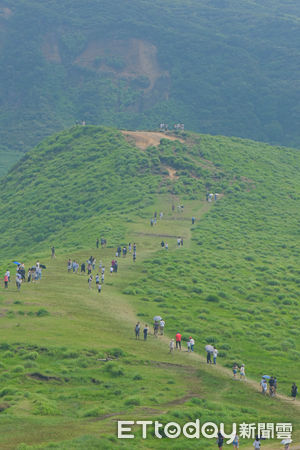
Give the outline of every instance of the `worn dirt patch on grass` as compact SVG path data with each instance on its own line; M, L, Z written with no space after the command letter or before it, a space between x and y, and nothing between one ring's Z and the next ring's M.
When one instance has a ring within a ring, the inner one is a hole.
M163 133L159 132L134 131L122 131L122 133L129 141L134 143L140 149L144 150L150 146L158 146L161 139L168 139L173 141L177 141L184 142L182 138L177 137Z

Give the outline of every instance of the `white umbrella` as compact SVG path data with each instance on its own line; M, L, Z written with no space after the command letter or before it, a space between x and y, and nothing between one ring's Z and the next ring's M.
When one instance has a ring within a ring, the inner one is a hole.
M284 445L292 443L292 439L285 439L281 441L281 444Z
M205 348L206 351L209 352L213 352L214 348L212 345L206 345Z
M158 322L158 321L162 320L161 316L157 315L159 316L156 316L153 318L154 322Z

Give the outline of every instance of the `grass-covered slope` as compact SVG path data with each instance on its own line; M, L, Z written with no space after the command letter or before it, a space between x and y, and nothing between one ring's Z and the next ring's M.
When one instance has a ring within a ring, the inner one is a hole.
M77 120L85 120L89 123L128 128L156 128L162 120L170 125L182 120L188 129L200 132L245 137L284 145L299 146L299 109L298 64L299 7L297 2L284 2L273 0L266 2L226 0L192 0L184 4L180 1L101 0L82 2L78 0L41 2L37 0L20 1L6 0L0 4L0 61L2 69L0 75L0 151L25 151L44 137L72 124Z
M17 258L25 261L27 268L39 256L47 266L41 282L29 285L25 283L18 294L12 282L7 290L0 293L0 324L5 331L0 342L0 392L1 420L0 447L26 449L39 444L44 448L70 449L127 448L195 448L195 441L143 440L139 437L129 443L116 440L116 419L132 420L141 419L186 422L197 418L219 422L293 422L296 441L299 435L299 402L291 403L286 397L294 380L299 386L299 331L297 325L300 313L298 296L299 275L297 271L298 247L299 154L296 150L269 146L239 139L188 134L178 136L181 141L170 141L164 135L159 145L142 150L118 131L101 127L75 127L48 139L30 152L1 182L2 202L0 214L1 258L5 262ZM116 246L130 242L137 242L137 260L134 264L130 256L119 259L119 272L111 276L107 273L101 296L94 288L89 292L86 276L66 273L66 262L69 257L82 262L92 254L108 268ZM255 383L266 373L277 375L281 399L263 398L252 383L238 383L231 379L230 367L234 361L246 364L246 376ZM166 337L157 339L150 335L148 342L136 342L132 334L136 320L150 324L157 313L166 319ZM181 331L185 340L191 335L196 339L195 354L168 354L168 341L177 331ZM205 356L204 347L208 342L215 343L220 352L217 367L207 367L201 355ZM108 248L95 250L95 237L102 235L108 239ZM164 212L164 218L154 227L149 226L154 210ZM220 193L220 199L210 204L205 201L205 190ZM215 440L201 440L198 448L215 448ZM57 258L51 261L48 257L52 243L57 249ZM176 236L184 236L184 247L179 249L176 245ZM168 253L159 246L162 238L170 244ZM276 449L279 442L263 443L266 448ZM242 441L244 448L252 448L252 441ZM177 212L177 204L184 204L184 212ZM109 362L100 361L108 355L113 359ZM193 214L196 218L195 226L190 225Z

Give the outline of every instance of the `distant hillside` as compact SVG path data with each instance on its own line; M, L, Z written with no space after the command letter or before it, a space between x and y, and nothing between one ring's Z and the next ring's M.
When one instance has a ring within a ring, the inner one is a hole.
M183 4L179 1L117 0L59 1L55 0L44 2L33 0L22 1L0 0L0 96L0 151L26 151L46 136L74 124L76 120L128 129L155 129L161 121L173 126L177 121L184 122L188 129L205 133L245 137L277 144L300 146L299 124L299 49L297 45L299 33L299 5L294 2L281 2L277 0L258 2L227 0L192 0Z

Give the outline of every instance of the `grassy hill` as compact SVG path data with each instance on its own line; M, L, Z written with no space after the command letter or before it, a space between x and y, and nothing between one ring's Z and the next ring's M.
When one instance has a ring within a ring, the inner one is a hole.
M12 284L0 293L0 321L4 332L0 347L0 370L1 448L38 448L77 449L116 448L195 448L194 440L141 439L141 432L136 428L137 438L129 443L116 439L116 420L152 420L185 422L199 418L204 422L294 422L294 440L300 437L299 402L292 403L288 397L292 382L296 381L300 363L299 332L296 322L299 316L298 246L299 153L295 150L231 138L217 137L189 133L157 136L157 144L144 149L136 147L134 135L103 127L74 127L47 139L25 156L0 183L2 195L0 218L2 273L12 259L24 261L27 268L39 258L47 267L40 282L23 285L19 293ZM107 267L102 294L88 288L86 275L67 273L67 259L85 260L92 254ZM166 337L155 338L151 333L147 342L135 341L133 329L137 320L150 324L157 313L166 319ZM109 275L108 268L117 246L137 242L137 261L133 263L131 255L119 259L118 274ZM264 398L258 393L260 376L266 373L277 376L280 396L276 399ZM206 366L204 346L212 342L219 350L218 365L214 367ZM178 330L184 335L183 352L168 354L168 342ZM230 370L234 362L246 364L247 384L233 380ZM191 335L196 339L195 354L185 352L185 341ZM205 201L206 189L220 194L219 201L210 203ZM96 236L106 236L108 245L103 249L95 249ZM149 221L155 212L164 211L164 217L152 228ZM49 260L50 245L57 248L57 259ZM206 448L215 448L215 440L200 440ZM242 440L243 448L252 448L252 440ZM278 441L263 445L271 450L278 447ZM162 238L169 243L169 251L161 249ZM183 237L184 247L177 248L177 236ZM179 204L184 204L184 213L177 210ZM107 356L113 359L108 362L100 361ZM193 214L197 224L190 225Z
M155 129L162 120L171 126L179 121L184 123L189 130L205 133L237 136L278 144L299 147L299 87L297 83L299 50L296 44L299 33L299 7L296 3L273 0L266 2L226 0L192 0L183 4L179 1L86 1L73 0L42 2L35 0L19 1L5 0L0 3L0 61L1 65L0 84L1 103L0 110L0 151L13 153L27 150L54 132L73 125L76 120L128 129Z

